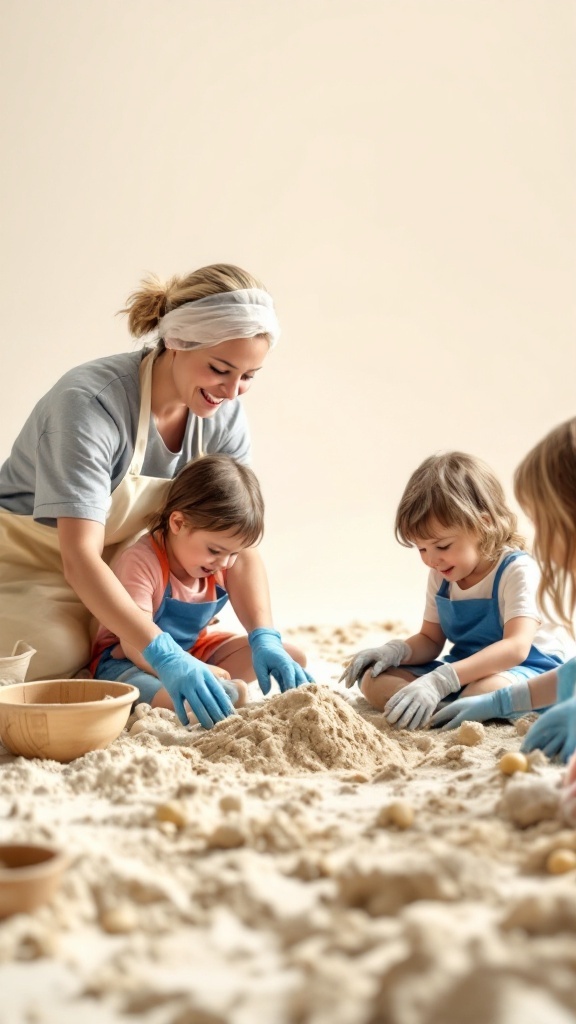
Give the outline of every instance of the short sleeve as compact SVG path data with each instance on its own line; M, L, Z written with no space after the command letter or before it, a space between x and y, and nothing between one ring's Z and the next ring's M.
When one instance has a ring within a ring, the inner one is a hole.
M137 605L152 618L160 606L164 591L162 568L146 537L124 550L114 561L111 566L115 574Z
M56 412L48 418L39 436L36 454L36 482L34 517L41 522L51 523L59 517L86 518L104 524L110 502L112 467L117 456L120 439L117 426L99 402L81 389L70 388L62 393Z
M540 572L534 560L527 553L518 557L505 568L499 586L498 601L500 614L503 624L514 618L521 617L531 618L540 623L542 619L537 602L537 593L540 580Z

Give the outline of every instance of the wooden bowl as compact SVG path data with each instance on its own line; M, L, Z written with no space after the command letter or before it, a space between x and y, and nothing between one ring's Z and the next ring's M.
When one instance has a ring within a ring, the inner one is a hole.
M42 758L68 762L92 750L105 748L116 739L126 724L132 703L138 698L139 690L126 683L96 680L67 679L24 683L0 687L0 740L10 752L30 758Z
M54 848L34 845L1 844L0 849L0 918L19 913L28 912L52 898L60 884L63 873L69 862L68 857Z

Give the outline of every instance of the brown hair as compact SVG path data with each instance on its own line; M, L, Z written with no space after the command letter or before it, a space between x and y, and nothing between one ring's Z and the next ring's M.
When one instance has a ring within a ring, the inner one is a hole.
M542 574L538 595L542 606L549 602L558 620L573 633L572 620L576 606L575 572L576 568L576 417L552 430L526 455L516 470L514 480L515 494L520 505L534 523L535 531L533 550ZM554 552L561 553L561 564L552 558Z
M125 307L118 312L128 315L128 326L131 334L138 339L155 330L161 318L167 313L186 303L224 292L250 288L264 288L261 282L252 275L238 267L230 264L214 264L199 269L183 277L173 276L165 282L152 273L142 280L140 287L129 296Z
M524 538L517 533L517 518L507 505L503 488L489 467L477 458L462 452L450 452L428 457L412 475L406 487L397 511L395 525L396 539L405 546L411 546L415 537L424 537L433 520L445 527L462 529L478 537L481 555L494 560L506 546L522 550L526 547Z
M247 548L261 541L264 528L264 502L257 478L250 468L235 461L229 456L220 454L203 457L188 463L172 481L164 505L148 521L149 532L161 531L166 537L170 517L173 512L178 511L183 514L190 528L217 532L235 530Z

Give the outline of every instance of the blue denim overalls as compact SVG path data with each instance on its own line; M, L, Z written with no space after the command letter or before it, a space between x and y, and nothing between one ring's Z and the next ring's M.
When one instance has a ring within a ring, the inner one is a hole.
M449 582L444 578L436 595L436 604L443 633L453 645L449 652L440 660L421 665L406 666L409 671L417 676L424 675L445 662L456 662L468 657L503 639L503 627L500 621L498 594L501 577L507 566L525 552L513 551L504 558L496 572L490 598L475 598L452 601L449 597ZM532 645L523 665L507 671L517 672L519 679L525 679L559 667L563 662L559 655L543 652Z

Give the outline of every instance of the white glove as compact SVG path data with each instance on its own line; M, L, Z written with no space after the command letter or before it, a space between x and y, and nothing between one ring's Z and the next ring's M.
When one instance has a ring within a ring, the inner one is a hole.
M375 678L389 668L398 666L412 656L412 650L403 640L395 639L379 647L366 649L355 655L340 677L339 682L344 680L348 689L360 680L368 668L373 665L371 675Z
M402 688L390 698L385 707L384 714L388 722L402 728L415 729L426 724L430 719L440 701L450 693L460 691L461 684L453 667L447 662L437 668Z

